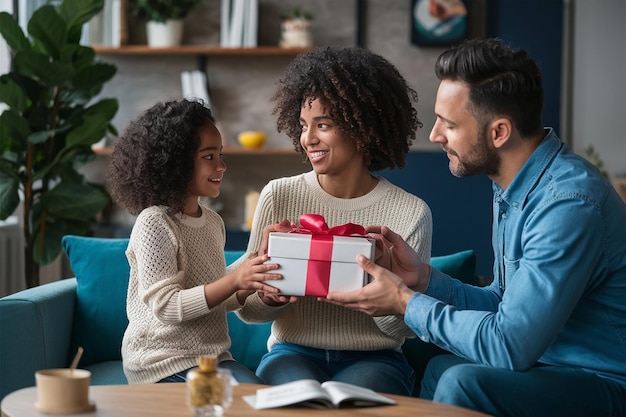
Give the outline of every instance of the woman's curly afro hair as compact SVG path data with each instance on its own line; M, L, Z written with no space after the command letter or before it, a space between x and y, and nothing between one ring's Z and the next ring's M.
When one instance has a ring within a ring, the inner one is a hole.
M319 99L329 112L331 117L343 134L352 140L363 156L370 171L404 166L406 155L415 136L417 128L422 126L414 106L417 102L417 93L407 85L406 81L394 65L381 56L359 47L340 48L336 47L323 47L297 56L287 68L283 76L278 82L278 87L272 98L275 103L273 114L278 114L277 123L278 132L285 132L292 141L295 148L301 155L306 156L300 144L301 127L299 120L301 108L311 99Z
M194 173L194 160L200 142L199 133L201 128L214 121L211 111L200 102L183 99L157 103L131 122L115 144L107 175L107 187L113 199L132 214L137 214L147 207L161 205L169 207L172 213L182 212L187 189Z

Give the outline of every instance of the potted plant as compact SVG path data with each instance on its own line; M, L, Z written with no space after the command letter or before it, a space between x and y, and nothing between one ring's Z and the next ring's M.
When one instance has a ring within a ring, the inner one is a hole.
M148 45L152 47L164 47L180 45L181 44L183 28L183 19L187 17L190 13L202 0L131 0L129 4L132 13L138 17L147 19L146 29L147 33Z
M5 12L0 13L0 33L12 51L11 71L0 76L0 103L4 103L6 108L0 116L0 221L15 213L21 199L23 203L23 225L26 285L30 288L39 284L39 267L53 261L61 251L61 237L66 234L89 235L98 214L110 200L101 186L87 182L78 168L95 157L90 146L105 137L107 130L116 133L110 122L119 108L117 99L105 98L95 102L91 100L100 93L103 85L115 75L116 69L113 65L96 61L94 49L79 44L82 26L102 9L104 0L64 0L59 6L45 5L35 11L28 23L29 41L13 16Z
M281 17L281 38L279 44L280 47L285 48L307 48L312 47L313 43L310 27L313 16L310 12L304 10L300 7L296 5L291 14L283 15Z

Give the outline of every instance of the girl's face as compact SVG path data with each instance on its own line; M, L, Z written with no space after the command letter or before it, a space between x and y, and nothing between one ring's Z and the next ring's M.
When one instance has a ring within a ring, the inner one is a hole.
M214 198L218 196L220 192L220 187L226 167L222 157L222 141L220 133L212 123L208 123L199 130L200 144L194 160L194 170L193 177L188 188L189 196L189 205L196 204L195 210L197 210L197 197L204 196Z
M346 172L352 172L363 169L365 165L362 154L357 151L355 144L338 129L328 113L327 109L322 105L319 99L306 100L300 114L300 124L302 128L300 140L300 144L305 151L314 171L319 175L339 176Z

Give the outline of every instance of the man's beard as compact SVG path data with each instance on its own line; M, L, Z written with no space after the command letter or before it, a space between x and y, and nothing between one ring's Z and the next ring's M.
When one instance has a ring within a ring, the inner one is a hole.
M448 151L457 157L457 165L454 167L451 160L449 166L450 171L454 176L461 177L484 174L489 176L494 175L499 173L500 163L500 158L495 149L489 146L487 136L486 129L480 129L476 146L473 147L468 155L462 159L457 154L452 151Z

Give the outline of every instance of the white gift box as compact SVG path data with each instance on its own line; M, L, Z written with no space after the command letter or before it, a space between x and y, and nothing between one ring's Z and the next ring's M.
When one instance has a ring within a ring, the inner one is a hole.
M284 295L325 297L329 292L349 291L361 288L368 283L368 275L356 262L357 255L362 254L372 260L375 249L373 240L362 237L354 237L273 232L269 236L269 242L268 253L271 259L267 262L280 264L280 268L270 272L283 274L283 280L275 280L266 282L280 290Z

